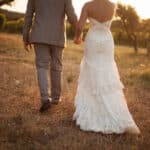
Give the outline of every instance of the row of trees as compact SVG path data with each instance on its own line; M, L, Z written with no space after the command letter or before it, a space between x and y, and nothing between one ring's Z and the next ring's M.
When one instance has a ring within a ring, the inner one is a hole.
M144 47L148 49L148 53L150 53L150 19L142 20L140 18L135 10L132 6L128 5L123 5L119 3L118 4L116 12L116 20L113 22L112 27L111 29L114 37L115 42L118 44L124 44L133 46L135 53L139 52L138 51L138 47ZM21 33L22 32L22 28L24 23L24 19L23 18L13 21L7 21L7 19L2 13L0 16L0 29L9 32ZM72 38L74 34L73 31L72 27L67 23L67 36L70 38ZM15 0L0 0L0 6L4 5L5 4L10 4ZM84 30L84 36L87 33L89 26L88 22Z

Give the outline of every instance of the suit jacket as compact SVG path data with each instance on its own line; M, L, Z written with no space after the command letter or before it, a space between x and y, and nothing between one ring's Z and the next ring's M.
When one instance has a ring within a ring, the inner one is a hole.
M54 45L64 47L65 43L65 22L64 24L65 18L65 14L66 14L70 23L73 23L77 21L77 18L74 9L72 5L72 0L28 0L27 8L25 17L25 21L23 31L23 38L24 42L36 43L40 43Z

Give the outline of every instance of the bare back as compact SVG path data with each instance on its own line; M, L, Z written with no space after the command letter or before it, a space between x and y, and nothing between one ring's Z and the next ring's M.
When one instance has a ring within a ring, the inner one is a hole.
M81 37L80 37L82 33L84 25L85 25L87 19L91 17L91 18L95 19L100 22L101 22L101 23L112 19L114 15L115 11L115 4L111 2L108 0L93 0L85 4L83 8L82 9L81 15L77 25L76 32L76 34L77 44L79 39L80 42Z
M90 2L89 2L85 5L87 5L87 13L88 17L94 18L95 19L100 22L104 22L108 20L111 20L113 18L115 11L115 4L111 2L108 0L94 0Z

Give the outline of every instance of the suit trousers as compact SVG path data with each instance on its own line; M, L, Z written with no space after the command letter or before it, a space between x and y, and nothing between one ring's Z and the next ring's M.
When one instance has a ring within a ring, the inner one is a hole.
M50 77L51 92L51 96L52 100L55 99L59 99L61 95L61 81L62 63L62 55L63 47L55 46L56 45L38 44L34 44L35 55L35 59L37 71L38 83L40 91L41 98L41 102L43 103L49 99L49 82L48 78Z

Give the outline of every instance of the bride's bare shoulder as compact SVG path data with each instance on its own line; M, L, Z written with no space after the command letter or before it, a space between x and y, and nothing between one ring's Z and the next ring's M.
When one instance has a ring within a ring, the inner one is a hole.
M90 2L87 2L83 5L82 9L83 11L87 11L87 13L90 7L91 7L92 1L88 1Z

